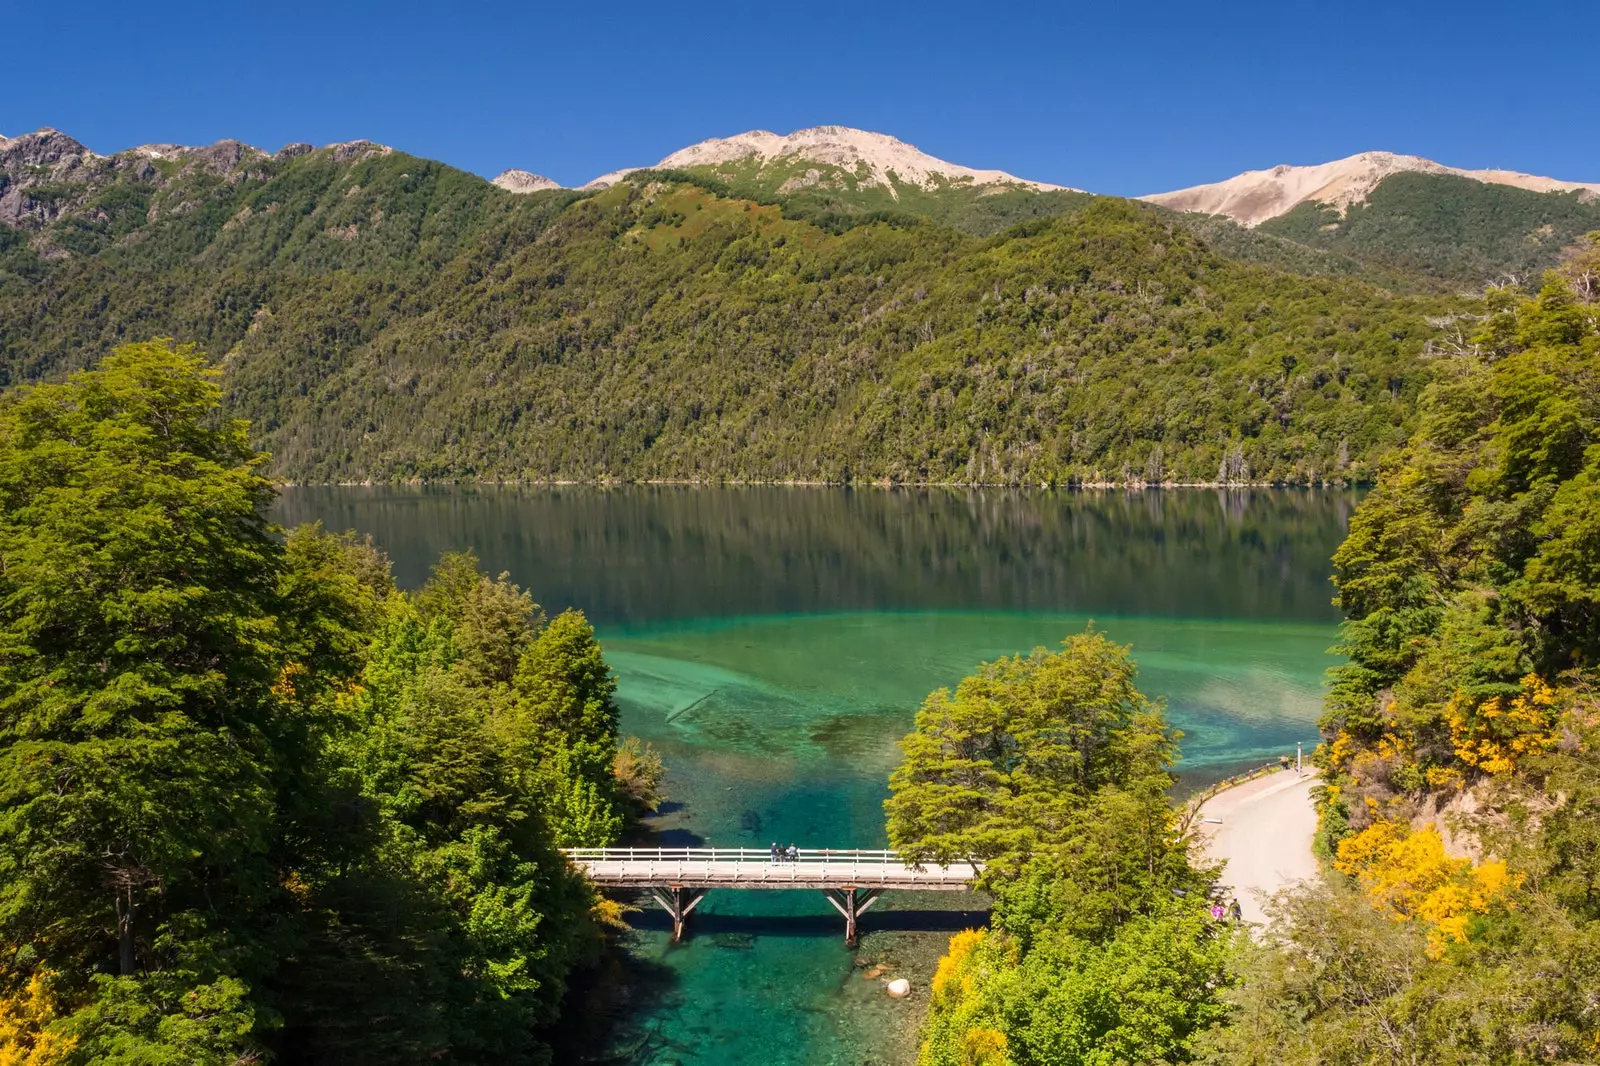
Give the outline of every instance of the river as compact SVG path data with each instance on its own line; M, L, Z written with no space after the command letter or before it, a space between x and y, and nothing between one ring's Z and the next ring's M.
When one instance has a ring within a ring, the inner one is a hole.
M931 689L952 685L982 660L1048 645L1092 623L1133 648L1144 692L1166 699L1170 718L1184 731L1182 775L1193 784L1312 742L1336 620L1327 565L1357 500L1354 494L1284 490L1070 493L1047 492L635 486L619 488L288 488L274 519L370 532L390 554L401 585L417 586L441 550L472 548L491 572L507 571L550 612L574 605L589 614L617 676L624 731L650 739L667 759L669 803L650 828L666 845L882 847L884 783L917 707ZM689 940L672 946L661 914L639 911L626 969L587 1001L594 1025L575 1025L565 1056L648 1066L874 1066L911 1062L933 963L950 932L985 920L974 899L933 894L886 899L863 919L863 944L853 956L842 944L842 922L819 892L712 892L692 917ZM871 967L913 981L913 997L890 1001Z

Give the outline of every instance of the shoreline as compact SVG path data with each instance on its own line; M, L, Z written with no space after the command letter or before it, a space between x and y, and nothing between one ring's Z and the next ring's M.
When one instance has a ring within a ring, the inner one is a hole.
M1110 482L1068 481L1060 483L975 482L955 481L839 481L788 479L561 479L557 478L529 479L408 478L402 479L329 480L272 480L278 488L431 487L549 488L566 487L618 488L632 486L711 488L749 488L760 487L873 489L877 490L932 489L1043 491L1122 491L1209 490L1286 489L1320 491L1341 491L1373 487L1370 481L1320 481L1313 483L1278 481Z

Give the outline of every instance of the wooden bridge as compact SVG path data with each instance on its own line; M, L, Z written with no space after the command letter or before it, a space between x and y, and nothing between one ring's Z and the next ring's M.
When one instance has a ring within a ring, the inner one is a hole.
M596 886L645 890L673 917L673 940L681 940L688 916L711 888L771 890L819 889L846 920L846 944L856 946L858 918L887 890L968 891L981 872L982 864L963 864L960 868L908 866L892 851L820 849L800 849L796 860L773 861L770 850L739 848L614 848L592 849L573 848L562 851Z

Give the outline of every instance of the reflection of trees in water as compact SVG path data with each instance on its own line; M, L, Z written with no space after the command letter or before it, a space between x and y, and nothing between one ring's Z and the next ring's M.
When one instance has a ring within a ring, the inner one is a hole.
M392 552L400 580L415 584L442 546L469 544L492 570L507 569L550 607L577 604L603 625L667 619L861 609L975 609L1090 611L1112 614L1330 619L1327 560L1344 533L1355 492L1262 489L1042 492L990 489L711 488L632 486L619 488L302 488L286 491L277 513L285 523L321 518L328 527L369 530Z

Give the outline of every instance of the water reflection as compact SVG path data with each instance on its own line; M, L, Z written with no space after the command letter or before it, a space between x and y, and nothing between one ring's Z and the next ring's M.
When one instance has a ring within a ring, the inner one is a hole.
M1278 490L1104 492L1100 493L751 487L716 488L629 486L530 488L299 487L285 490L274 515L287 525L319 518L329 527L370 531L391 554L401 584L419 584L442 547L471 547L492 571L507 570L548 607L580 606L601 626L629 626L676 619L867 610L999 610L1097 612L1142 616L1333 620L1327 560L1343 535L1355 493Z

